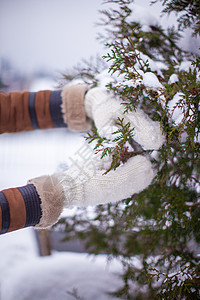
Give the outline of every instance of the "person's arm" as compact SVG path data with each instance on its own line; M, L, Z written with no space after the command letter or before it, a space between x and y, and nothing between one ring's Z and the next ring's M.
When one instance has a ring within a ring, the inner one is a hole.
M2 234L16 230L22 228L36 225L40 220L42 214L41 205L41 201L34 185L30 184L25 186L17 188L11 188L0 191L0 234Z
M137 155L131 158L123 165L103 176L106 171L103 160L95 156L86 164L82 162L77 162L79 167L72 165L67 171L39 177L30 180L26 186L7 189L0 192L0 234L2 234L15 230L30 226L40 229L49 227L57 222L64 208L69 208L75 206L82 206L95 205L119 201L143 190L150 184L154 176L154 173L150 161L142 155Z
M116 170L112 170L105 175L107 162L104 166L104 160L94 154L93 158L88 159L87 163L80 161L70 167L67 171L43 176L29 180L27 185L19 188L11 188L0 192L0 233L4 233L29 226L34 226L37 228L46 228L56 223L64 208L75 206L81 206L94 205L119 201L140 192L151 184L155 174L150 161L145 155L136 155L132 157L125 163L119 166ZM122 104L110 95L97 88L91 89L85 94L80 86L81 96L77 94L78 86L68 87L68 86L63 89L61 96L63 101L62 112L68 126L71 130L82 130L90 125L86 116L93 120L96 126L98 131L106 132L103 130L117 125L118 117L121 117L125 123L130 122L132 128L134 128L134 134L133 139L145 149L156 150L160 148L164 142L165 138L160 127L160 123L152 120L140 109L124 114Z
M48 90L44 91L34 92L25 91L21 92L11 92L7 94L0 92L0 133L9 133L33 130L36 129L42 129L62 127L67 127L71 130L78 131L85 131L89 129L91 125L85 113L84 104L84 98L85 94L88 89L87 85L77 85L73 86L66 86L62 89L53 91Z

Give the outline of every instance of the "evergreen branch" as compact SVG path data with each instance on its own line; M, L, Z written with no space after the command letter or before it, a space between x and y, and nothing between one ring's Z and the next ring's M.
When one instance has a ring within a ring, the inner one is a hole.
M156 152L154 160L150 155L152 151L145 151L134 139L134 129L122 119L117 120L118 129L109 140L100 136L95 127L88 135L87 141L95 144L95 152L100 153L104 156L109 155L112 159L111 165L106 172L113 170L133 156L138 154L147 155L157 170L157 174L152 183L147 189L119 203L94 207L94 217L88 217L86 210L81 209L82 213L66 219L64 223L67 237L73 238L77 237L86 242L87 251L94 254L105 253L110 257L116 257L124 267L122 275L124 286L114 293L120 298L132 299L133 295L130 284L136 283L139 288L135 292L135 297L149 299L196 299L200 298L199 277L199 262L197 254L200 233L199 220L199 179L200 161L199 154L200 146L199 142L200 126L199 101L200 87L199 81L200 61L199 55L193 56L188 52L182 50L178 45L181 33L180 26L177 32L172 26L165 31L161 26L149 25L144 32L142 24L131 21L131 16L134 12L129 7L129 1L112 0L106 2L114 5L110 9L102 11L104 17L100 24L106 26L105 32L102 36L109 50L103 61L108 60L113 81L106 86L123 101L125 112L133 111L137 107L143 110L152 120L161 122L163 130L166 135L166 144ZM172 11L175 4L179 10L181 4L183 9L182 28L191 24L193 29L198 32L199 23L194 23L199 12L193 12L195 17L189 19L191 11L187 10L195 6L196 1L162 0L163 4L170 4ZM153 72L163 85L162 91L146 87L141 81L143 72ZM81 71L81 76L86 76L89 71L88 81L99 84L93 71L99 72L89 64ZM171 112L167 105L177 93L185 95L177 102ZM183 117L179 123L170 116L174 114L176 109L181 109ZM189 60L193 61L190 69L184 71L179 68ZM131 261L139 257L141 268L136 268ZM170 84L171 76L177 77L176 81ZM189 246L191 240L193 246ZM146 292L144 296L144 285Z

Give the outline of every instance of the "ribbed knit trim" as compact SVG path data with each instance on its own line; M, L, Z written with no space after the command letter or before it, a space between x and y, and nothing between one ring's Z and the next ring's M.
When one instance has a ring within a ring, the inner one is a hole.
M29 97L29 111L30 117L32 124L33 128L35 129L39 129L39 127L36 114L35 107L35 97L36 93L34 92L30 92Z
M0 192L0 203L1 215L2 221L1 219L0 230L0 234L6 233L8 231L10 224L10 216L9 205L7 200L4 194L2 193L4 192Z
M41 201L34 186L35 185L30 184L22 187L19 187L18 189L21 193L24 199L26 210L26 222L25 227L33 226L39 223L40 219L42 215L41 206Z
M51 115L52 121L55 127L59 128L66 127L67 127L67 125L64 121L61 105L62 105L61 90L55 90L57 91L52 91L50 95L49 102L50 113Z
M31 226L38 224L41 218L42 214L41 205L41 201L37 192L34 185L30 184L25 186L16 188L7 189L0 192L0 234L1 234L26 227Z

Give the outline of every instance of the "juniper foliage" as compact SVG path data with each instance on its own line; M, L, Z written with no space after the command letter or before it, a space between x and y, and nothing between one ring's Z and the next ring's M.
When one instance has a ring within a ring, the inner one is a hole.
M178 1L180 0L161 0L161 1L165 7L163 10L164 13L170 13L172 12L181 13L178 18L179 28L179 30L182 30L190 26L193 30L193 35L200 35L200 17L199 19L200 13L200 2L197 0L196 1L190 0ZM155 0L154 3L159 1Z
M112 294L121 299L200 299L200 266L199 262L200 236L199 218L200 214L200 160L199 156L200 112L199 104L200 96L200 57L196 54L183 51L179 46L180 32L183 28L191 25L197 35L200 15L198 1L162 1L165 7L163 12L182 11L184 15L178 20L181 25L176 32L175 26L164 29L159 25L151 24L145 30L142 24L132 21L131 16L134 16L134 7L130 0L113 0L105 2L110 3L111 8L102 11L103 17L100 23L107 28L104 35L98 36L102 41L106 41L108 52L103 59L108 64L110 73L113 78L107 86L123 102L125 114L139 106L154 120L159 120L166 137L166 142L156 155L143 149L134 142L134 128L118 119L119 133L117 141L113 132L113 141L116 147L108 147L108 140L100 136L95 128L85 137L88 142L96 141L95 151L112 156L112 163L107 172L118 167L121 162L125 163L131 156L139 154L148 155L157 171L157 175L151 185L144 191L116 204L100 205L94 209L94 218L89 215L87 209L79 209L75 216L61 220L59 226L66 232L66 239L78 238L84 240L88 252L92 254L106 253L109 259L116 258L121 261L123 268L123 285ZM89 69L81 71L75 74L75 78L84 78L87 83L89 78L94 85L98 85L97 75L102 71L90 65ZM143 75L148 72L155 75L161 84L156 88L144 84ZM179 122L175 117L178 110Z

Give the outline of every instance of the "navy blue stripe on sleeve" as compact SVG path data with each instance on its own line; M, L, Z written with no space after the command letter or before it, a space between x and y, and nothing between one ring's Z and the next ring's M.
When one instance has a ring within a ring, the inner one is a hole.
M39 129L39 127L36 115L35 106L35 97L36 93L34 92L30 92L29 97L29 112L31 121L34 129Z
M67 126L64 121L62 112L62 108L61 107L62 103L61 90L55 90L57 91L52 91L50 95L49 102L49 107L52 120L53 123L55 127L67 127Z
M37 192L34 186L35 185L30 184L22 187L19 187L18 189L22 195L23 196L26 209L26 222L25 227L32 226L38 224L42 215L41 205L41 201Z
M1 234L6 233L8 230L10 226L10 211L8 202L3 192L0 192L0 204L2 212L2 227L0 233Z

